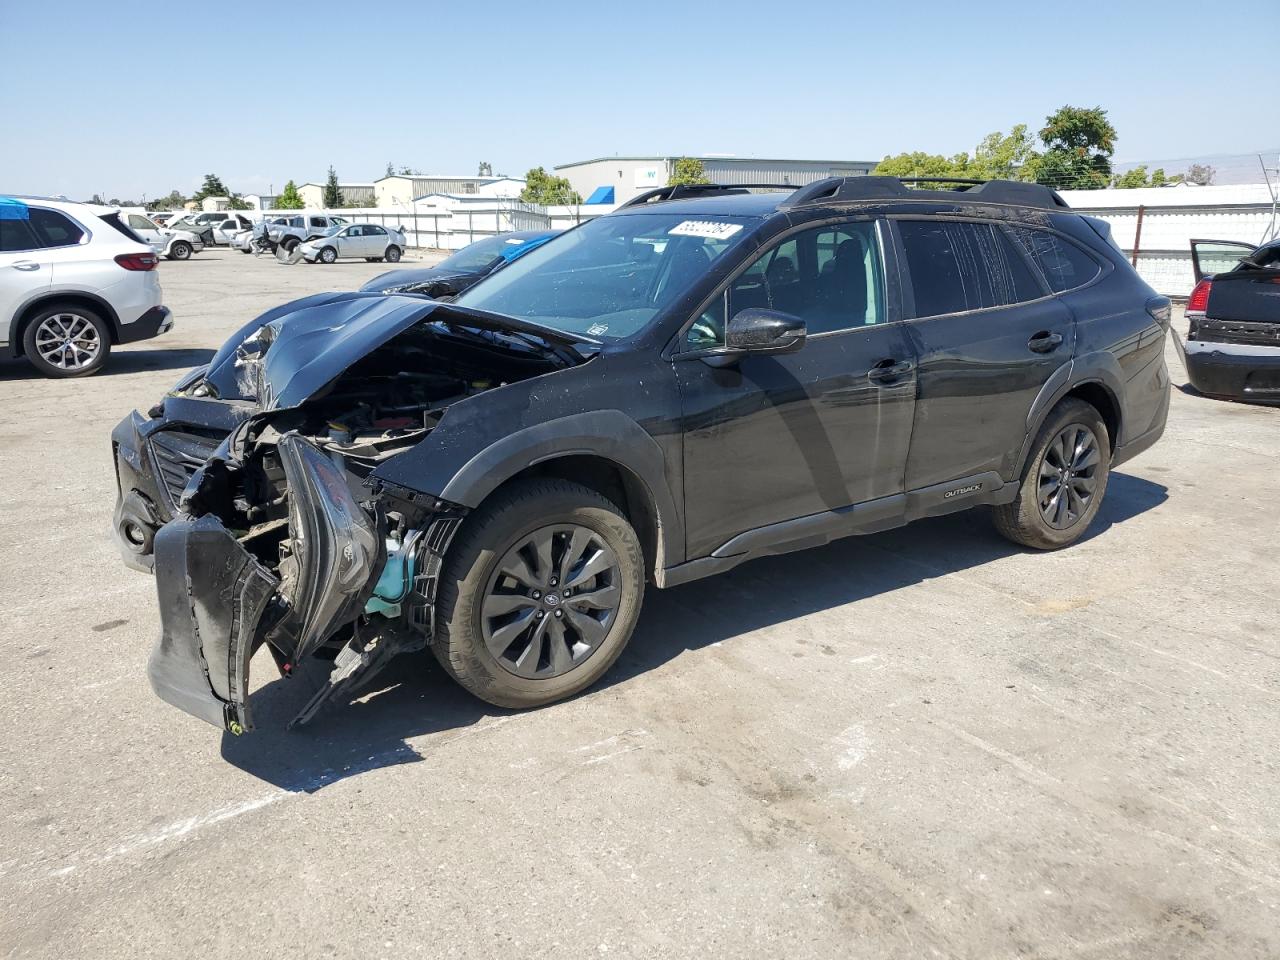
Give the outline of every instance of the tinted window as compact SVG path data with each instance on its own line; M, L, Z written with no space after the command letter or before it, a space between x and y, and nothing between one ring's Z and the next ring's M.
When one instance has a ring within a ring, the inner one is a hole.
M78 244L84 236L84 231L67 217L56 211L34 207L30 209L30 224L40 242L41 247L58 247Z
M381 236L386 235L386 231L383 227L376 225L366 225L364 231L366 236Z
M1043 292L1027 266L994 224L938 221L900 221L898 226L912 282L916 317L925 317L1001 306L1042 296Z
M14 220L0 219L0 252L10 252L32 250L37 248L39 244L30 228L29 222L25 220Z
M692 348L704 348L723 343L725 319L751 307L777 310L804 318L809 335L853 329L885 321L879 247L874 222L864 221L819 227L797 233L763 253L734 280L723 297L691 326L687 339Z
M1060 292L1080 286L1094 279L1100 271L1099 264L1074 244L1046 231L1022 227L1012 227L1008 231L1017 243L1039 267L1053 292Z
M750 235L746 219L715 215L693 216L647 211L643 213L595 218L564 234L555 243L539 246L458 297L459 305L488 310L595 337L617 338L635 335L659 313L703 280L714 263Z

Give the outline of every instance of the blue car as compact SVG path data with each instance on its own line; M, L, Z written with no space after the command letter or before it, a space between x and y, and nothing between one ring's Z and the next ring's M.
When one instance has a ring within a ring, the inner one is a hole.
M364 292L401 293L420 293L437 299L456 296L496 270L540 246L559 234L558 230L503 233L474 242L431 268L391 270L374 278L359 289Z

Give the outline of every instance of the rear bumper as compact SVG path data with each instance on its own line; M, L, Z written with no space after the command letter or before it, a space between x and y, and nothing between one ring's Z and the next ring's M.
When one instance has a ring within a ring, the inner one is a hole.
M169 331L173 328L174 322L171 311L166 306L153 306L134 321L120 324L117 333L118 342L122 344L131 343L153 338Z
M1233 344L1208 341L1183 341L1179 339L1177 343L1191 384L1200 392L1207 395L1267 403L1280 403L1280 347L1244 344Z

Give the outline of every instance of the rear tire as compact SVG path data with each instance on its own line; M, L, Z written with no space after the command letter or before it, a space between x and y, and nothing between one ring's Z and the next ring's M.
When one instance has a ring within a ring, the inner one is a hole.
M563 480L531 480L512 485L467 517L446 558L436 606L437 627L431 650L448 673L472 694L492 704L510 708L538 707L569 697L592 685L611 667L627 644L640 611L644 587L644 560L638 537L617 506L591 489Z
M397 246L392 245L386 250L385 258L387 262L396 263L401 260L402 252Z
M1104 420L1094 406L1078 399L1070 398L1061 402L1052 410L1037 434L1014 502L993 507L993 520L998 531L1013 542L1036 549L1055 550L1072 544L1084 534L1098 512L1106 490L1111 459L1110 437Z
M72 378L89 376L99 371L106 362L111 348L110 327L98 314L78 304L64 304L45 307L26 324L23 334L24 353L42 375L52 378Z
M295 248L302 242L296 238L291 237L283 241L279 246L287 253L292 253Z

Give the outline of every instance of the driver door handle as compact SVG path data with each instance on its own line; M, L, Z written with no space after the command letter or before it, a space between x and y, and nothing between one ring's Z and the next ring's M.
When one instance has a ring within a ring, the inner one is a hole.
M39 269L40 264L37 262L26 260L16 261L10 265L15 269L26 271L34 271Z
M874 365L867 373L867 378L876 383L892 383L912 372L915 368L915 364L910 361L902 361L891 358L885 358Z
M1049 353L1055 350L1062 344L1064 339L1061 334L1042 331L1035 334L1028 342L1027 346L1032 352L1041 353Z

